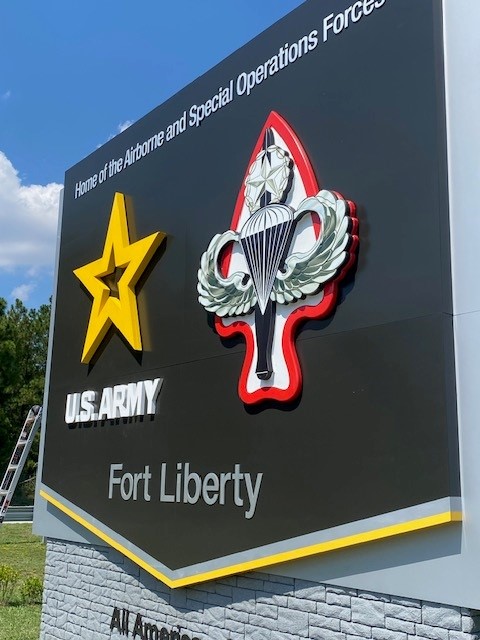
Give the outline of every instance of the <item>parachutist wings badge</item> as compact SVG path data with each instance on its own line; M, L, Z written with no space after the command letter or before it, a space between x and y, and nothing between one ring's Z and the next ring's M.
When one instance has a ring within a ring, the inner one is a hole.
M293 400L301 390L302 376L294 341L297 327L301 321L311 318L320 319L330 314L335 306L339 282L354 262L358 241L355 205L334 191L319 190L312 167L298 138L283 118L273 111L266 122L254 150L236 205L230 230L215 236L202 256L198 277L199 302L210 312L215 313L215 328L222 337L230 337L238 333L245 335L247 351L239 382L239 396L244 403L253 404L269 399L283 402Z

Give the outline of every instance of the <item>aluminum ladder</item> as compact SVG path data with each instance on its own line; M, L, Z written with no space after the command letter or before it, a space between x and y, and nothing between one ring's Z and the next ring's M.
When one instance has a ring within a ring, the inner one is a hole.
M0 526L3 522L29 453L33 440L41 422L42 407L38 405L33 405L29 411L21 431L6 471L0 486Z

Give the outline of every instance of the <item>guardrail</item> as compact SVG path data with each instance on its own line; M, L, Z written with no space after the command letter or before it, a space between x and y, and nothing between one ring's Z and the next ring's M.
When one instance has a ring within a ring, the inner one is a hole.
M4 522L32 522L33 518L33 505L31 506L10 506L6 513Z

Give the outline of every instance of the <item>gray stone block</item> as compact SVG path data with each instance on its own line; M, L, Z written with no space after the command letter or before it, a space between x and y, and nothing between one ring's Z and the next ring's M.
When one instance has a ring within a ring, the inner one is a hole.
M309 614L309 629L315 628L328 629L334 631L340 631L340 625L341 621L338 619L315 614Z
M336 605L346 607L351 607L351 596L347 594L332 592L327 589L326 596L326 600L327 604Z
M346 634L339 632L326 629L312 629L309 636L310 640L346 640Z
M257 578L250 577L241 575L237 577L237 586L245 589L258 590L264 590L264 581Z
M313 628L328 629L331 631L340 631L340 623L341 621L336 618L328 618L325 616L319 616L321 615L311 613L308 617L309 630L312 630Z
M256 603L256 615L268 618L277 619L278 615L278 608L274 605L262 603Z
M208 593L194 588L189 588L184 591L186 599L198 602L199 603L208 603Z
M202 615L203 615L204 608L204 604L201 603L197 601L191 600L187 597L186 606L187 610L189 610L189 614L195 614L194 617L196 616L198 617ZM152 601L152 606L154 606L154 604Z
M294 584L294 593L295 597L300 598L304 598L319 601L325 601L326 597L326 589L325 585L318 584L310 581L295 579Z
M449 634L449 640L476 640L478 639L478 635L473 635L469 633L462 632L456 631L450 631Z
M385 603L356 597L352 597L351 601L352 615L352 621L372 626L383 627L385 619Z
M222 630L213 628L209 628L207 632L204 632L205 637L206 637L210 640L225 640L225 632L222 628ZM267 639L270 640L270 638Z
M417 600L410 598L403 597L391 596L391 603L407 607L411 607L420 608L421 606L421 602Z
M236 622L235 620L227 619L225 621L225 629L228 631L232 631L237 633L244 634L245 630L245 625L244 623Z
M287 608L294 610L298 610L312 613L316 612L316 602L306 599L300 599L292 597L288 597L287 604Z
M319 602L317 605L317 613L326 617L335 618L340 620L351 621L351 609L346 607L337 606Z
M448 630L437 627L434 627L422 624L416 624L416 633L426 638L430 638L433 640L448 640L449 633Z
M270 630L275 631L279 629L279 623L277 619L267 618L254 614L250 614L248 625L253 626L260 628L264 628Z
M399 605L393 603L385 603L385 615L391 617L399 619L417 623L421 623L421 609L408 606Z
M177 589L172 592L170 599L170 603L172 607L179 608L186 608L186 598L187 594L185 589Z
M394 631L399 631L410 634L415 634L415 623L398 619L399 618L394 618L386 617L385 622L385 628Z
M286 584L278 582L272 583L265 580L262 591L274 594L283 595L294 595L294 586L290 584Z
M225 609L222 607L206 607L204 611L203 619L203 623L215 627L220 627L224 628L225 624Z
M234 587L232 591L232 608L243 611L247 613L255 613L255 594L252 590Z
M353 622L341 621L340 629L344 633L348 635L352 635L359 636L363 638L371 638L372 632L371 626L365 625L358 623Z
M249 615L247 612L241 611L232 608L226 609L225 615L226 619L232 620L241 623L248 623Z
M462 631L467 632L480 632L480 615L475 615L475 611L470 613L466 615L462 613Z
M462 626L460 608L454 607L450 607L429 602L422 605L422 622L428 625L441 627L445 629L457 630L461 630Z
M394 631L385 629L377 628L372 628L372 640L407 640L407 634L399 631Z
M120 575L120 581L125 584L131 586L138 587L139 585L138 578L127 573L121 570L117 572L112 571L108 573L104 572L102 576L106 580L114 578L115 575Z
M230 586L236 586L237 584L237 577L234 575L230 576L227 576L223 577L219 580L220 584L222 584Z
M287 584L294 585L297 581L298 580L287 576L280 576L273 574L267 574L269 575L265 577L271 582L279 582L283 584ZM309 583L312 584L316 584L314 583Z
M245 631L245 638L248 638L250 640L274 640L274 634L272 637L272 631L265 629L260 629L256 627L250 626L246 626Z
M358 594L357 594L359 598L361 598L369 600L374 600L384 602L390 602L392 598L388 595L375 592L365 591L358 590Z
M214 583L215 591L215 593L217 593L226 597L232 598L232 587L228 585L225 585L221 583Z
M326 585L326 588L327 592L334 593L340 595L345 595L356 596L359 592L355 589L346 587L342 587L331 585Z
M232 596L225 596L215 593L209 593L204 595L208 596L207 597L207 602L210 606L210 604L226 607L232 604Z
M288 596L284 595L280 595L274 594L268 592L264 592L256 591L256 599L257 603L273 604L278 607L287 607L288 603Z
M279 632L277 629L272 635L274 636L274 640L300 640L300 636L287 633L283 632Z
M308 634L308 613L297 611L292 611L283 608L279 608L278 613L278 624L277 628L282 631L296 635L300 635L300 636Z

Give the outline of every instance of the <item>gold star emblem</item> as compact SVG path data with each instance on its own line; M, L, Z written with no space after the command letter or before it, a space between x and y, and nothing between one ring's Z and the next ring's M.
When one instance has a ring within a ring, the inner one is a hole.
M102 257L77 269L73 272L93 297L93 301L81 361L83 363L89 363L112 324L118 329L134 350L141 351L142 345L137 300L135 288L138 281L156 251L166 236L164 232L157 232L135 242L130 242L125 201L125 196L120 193L115 193Z

